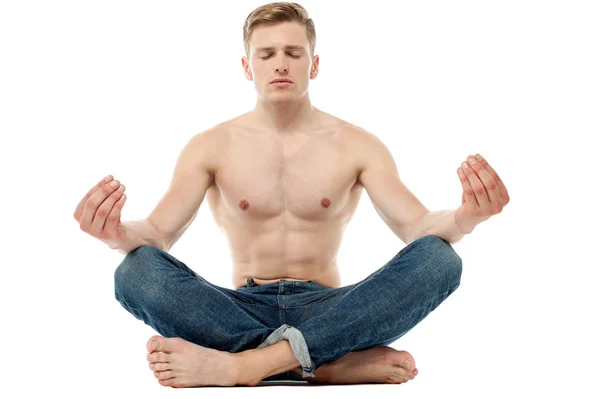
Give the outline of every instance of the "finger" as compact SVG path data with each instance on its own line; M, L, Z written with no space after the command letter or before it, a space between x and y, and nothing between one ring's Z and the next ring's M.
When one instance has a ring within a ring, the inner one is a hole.
M457 169L457 173L461 182L463 189L463 203L465 203L477 207L478 203L475 197L475 194L471 187L469 180L466 175L462 167Z
M474 193L479 208L484 208L489 205L489 198L487 197L487 193L483 184L472 168L464 161L461 165L463 171L469 182L471 189Z
M507 190L503 182L500 177L487 161L480 154L476 154L475 156L481 165L485 166L484 167L492 177L497 184L499 193L503 204L509 203L509 196Z
M117 190L120 184L118 180L114 180L109 183L104 184L89 197L84 205L83 212L80 221L81 228L91 234L95 234L99 233L98 226L94 227L93 222L97 210L107 197ZM115 183L115 187L111 185ZM91 230L95 230L92 233Z
M109 182L113 179L113 175L109 175L94 186L88 192L81 200L77 206L74 215L75 219L79 222L84 210L85 205L88 199L98 190L105 184Z
M494 179L484 166L474 157L469 157L468 159L470 167L473 169L483 184L488 196L490 204L490 210L495 210L502 207L502 201L498 187L498 186Z
M120 185L120 187L111 193L101 204L98 208L94 216L92 223L92 231L101 235L107 219L115 204L122 196L125 189L125 185Z
M122 194L114 204L110 212L107 216L103 229L103 233L108 237L113 238L117 237L117 228L121 220L121 211L125 203L127 198L126 194Z

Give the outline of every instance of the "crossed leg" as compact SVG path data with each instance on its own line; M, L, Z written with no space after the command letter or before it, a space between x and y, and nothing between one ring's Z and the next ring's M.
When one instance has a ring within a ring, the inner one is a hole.
M405 248L382 268L357 285L335 305L333 310L312 318L298 327L310 349L312 368L303 367L304 372L313 371L315 378L305 377L308 382L317 383L406 382L417 374L414 360L409 353L382 346L366 348L363 342L391 342L404 334L435 308L459 286L461 267L460 258L452 251L448 243L434 236L427 236L415 241ZM299 370L300 364L286 339L266 347L246 346L256 348L230 352L230 348L219 348L214 345L201 346L183 338L166 338L155 335L147 343L149 365L162 385L177 387L198 386L210 386L255 385L266 377L290 370L302 375ZM137 317L149 324L153 316L149 313L140 312ZM153 252L146 250L143 254L153 256L142 260L144 264L156 261ZM351 336L340 337L340 331L352 331ZM165 333L155 328L161 334L174 337L183 335ZM306 362L306 352L298 358ZM373 325L373 330L361 328L367 325ZM373 293L378 292L387 292L385 297ZM262 336L258 342L263 342L268 337ZM163 316L173 312L160 312ZM130 311L135 310L135 302Z
M267 376L290 370L302 374L293 368L298 364L287 340L265 348L253 349L238 353L223 352L203 347L179 338L166 338L159 336L152 336L147 343L149 366L160 384L176 388L206 386L234 386L238 385L255 386ZM410 381L418 374L413 357L407 351L397 351L391 347L379 346L367 350L348 353L341 359L321 366L315 372L316 378L307 377L306 381L312 384L400 383Z

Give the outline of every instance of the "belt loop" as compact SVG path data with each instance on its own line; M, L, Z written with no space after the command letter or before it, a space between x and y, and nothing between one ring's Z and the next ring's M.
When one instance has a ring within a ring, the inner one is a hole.
M256 286L256 284L253 279L253 278L249 277L251 278L247 278L247 287L251 287Z

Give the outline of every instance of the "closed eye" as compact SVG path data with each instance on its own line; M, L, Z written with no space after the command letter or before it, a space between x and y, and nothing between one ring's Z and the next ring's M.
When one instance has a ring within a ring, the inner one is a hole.
M259 57L264 60L265 60L271 57L273 55L271 54L270 55L263 57ZM300 58L300 56L291 54L287 54L289 55L293 58L298 59L296 58Z

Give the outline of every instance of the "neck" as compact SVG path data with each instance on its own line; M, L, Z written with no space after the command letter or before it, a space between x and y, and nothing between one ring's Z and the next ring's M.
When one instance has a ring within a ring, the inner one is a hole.
M316 110L312 105L307 94L301 99L291 101L273 102L265 102L257 101L254 110L255 115L261 126L263 126L267 129L283 134L291 133L301 131L307 131L313 128Z

